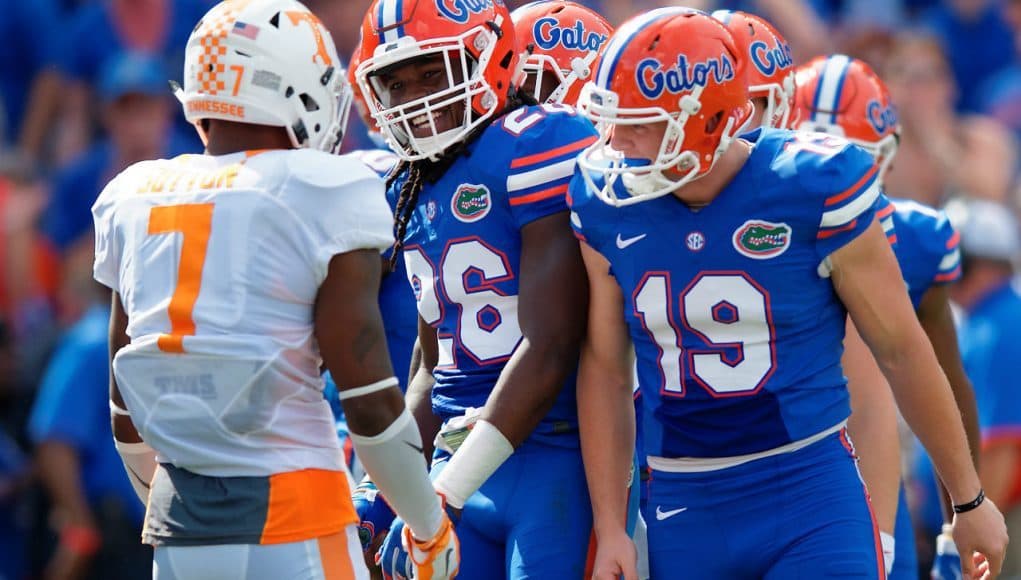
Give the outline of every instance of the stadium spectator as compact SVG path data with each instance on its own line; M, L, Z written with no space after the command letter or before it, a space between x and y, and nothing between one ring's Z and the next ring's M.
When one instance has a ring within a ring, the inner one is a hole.
M886 180L886 192L892 196L910 198L938 208L953 194L967 194L975 197L997 201L1005 200L1012 181L1017 153L1009 132L990 118L973 115L959 117L953 107L957 89L945 54L934 37L923 35L904 35L898 39L881 75L887 83L898 106L899 119L902 125L902 142L897 158Z
M965 310L960 335L963 362L975 388L983 439L983 447L980 474L986 494L1007 514L1011 531L1021 534L1021 393L1016 380L1021 369L1021 341L1017 338L1021 323L1021 288L1016 277L1014 265L1021 254L1021 240L1016 220L1007 207L986 201L947 204L947 211L960 233L963 268L962 278L952 289L952 298ZM1006 559L1003 575L1021 574L1021 552L1015 546Z
M0 580L15 580L23 578L27 572L26 541L29 526L28 507L26 503L26 491L31 481L29 462L3 421L16 406L17 391L14 353L11 348L11 333L7 325L0 322Z
M53 0L0 0L0 11L5 15L0 21L0 38L4 39L4 50L0 52L0 151L20 146L22 153L34 160L39 156L46 131L58 103L60 80L56 67L60 44L54 40L41 42L40 23L60 24Z
M107 398L109 358L107 344L110 311L109 293L91 281L91 271L87 268L75 275L89 284L92 304L83 317L64 336L45 373L30 417L29 434L36 446L35 459L39 476L49 495L53 512L50 520L57 528L59 541L46 569L45 578L68 580L82 578L133 580L150 576L151 549L138 541L144 510L131 486L113 443Z
M184 61L184 49L188 36L209 5L208 0L109 0L84 4L67 24L66 38L60 67L68 82L62 96L64 112L55 154L58 165L69 160L88 147L94 132L94 111L91 104L94 85L101 81L102 72L109 60L125 52L150 53L162 68L161 77L165 90L167 79L180 80ZM201 146L181 117L175 117L196 151Z
M978 89L985 80L1013 62L1013 34L1002 17L999 0L943 0L926 13L923 18L924 25L935 34L944 50L959 91L955 103L956 109L961 112L975 112L979 110L980 95Z
M981 110L1012 130L1017 140L1021 140L1021 0L1008 0L1004 7L1004 17L1014 33L1014 58L1011 66L994 75L983 84L979 92Z
M91 249L91 236L85 239L92 229L91 207L105 183L127 166L140 160L174 156L191 150L190 144L174 130L171 119L173 105L161 66L155 58L139 53L126 53L109 60L101 72L97 89L102 102L102 119L109 137L97 143L55 176L50 201L43 220L42 231L64 257L76 246Z

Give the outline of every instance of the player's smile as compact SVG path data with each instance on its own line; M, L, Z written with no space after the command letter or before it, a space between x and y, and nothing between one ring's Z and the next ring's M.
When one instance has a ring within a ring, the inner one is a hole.
M414 59L399 63L379 73L375 83L381 99L389 108L412 102L428 97L439 97L430 99L430 103L441 103L450 99L452 95L444 94L452 86L462 83L462 74L458 67L452 67L449 75L443 54L437 54ZM460 123L464 105L460 101L440 108L433 108L426 111L423 105L421 112L410 117L408 124L413 136L418 138L429 137L456 128Z

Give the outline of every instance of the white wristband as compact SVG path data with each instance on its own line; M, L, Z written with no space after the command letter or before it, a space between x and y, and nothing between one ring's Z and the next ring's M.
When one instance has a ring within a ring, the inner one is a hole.
M893 535L886 532L880 531L880 537L884 563L887 575L891 573L893 566L895 555L895 539Z
M473 427L471 432L444 469L434 482L435 489L445 497L448 505L458 509L462 509L465 503L499 467L508 458L513 454L514 449L510 442L495 426L484 420L479 420Z

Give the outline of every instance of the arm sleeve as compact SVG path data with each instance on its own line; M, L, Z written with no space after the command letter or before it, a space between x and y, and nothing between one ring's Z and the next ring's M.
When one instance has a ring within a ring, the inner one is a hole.
M393 218L386 200L383 181L361 162L309 151L307 156L296 157L291 166L291 179L285 190L285 202L304 224L312 245L311 252L318 283L324 281L332 256L360 249L374 249L381 252L393 244Z
M93 269L93 275L96 280L105 286L115 291L119 291L119 277L121 250L116 233L114 196L117 182L116 180L108 185L100 195L92 208L95 237L95 253Z
M821 158L818 162L821 191L824 195L816 237L816 247L819 257L824 260L831 254L860 236L871 224L876 215L881 194L878 178L878 168L869 154L855 146L848 145L834 154Z
M551 113L513 140L514 151L505 174L506 189L512 215L519 228L530 222L567 209L566 195L575 169L577 155L586 147L596 140L597 136L592 124L572 112Z
M940 210L936 228L936 238L941 244L939 248L941 255L937 270L933 279L933 284L950 284L960 279L962 271L960 248L960 234L954 229L945 213Z

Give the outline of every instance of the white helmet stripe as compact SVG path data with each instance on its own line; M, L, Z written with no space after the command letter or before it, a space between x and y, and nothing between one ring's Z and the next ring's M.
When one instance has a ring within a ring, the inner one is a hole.
M400 38L400 28L395 26L398 22L400 18L401 4L403 0L380 0L380 28L385 30L382 40L384 44L395 42Z
M836 124L836 115L847 71L850 64L850 58L845 55L833 55L828 57L819 78L813 104L813 120L818 123ZM828 119L824 118L828 115Z

